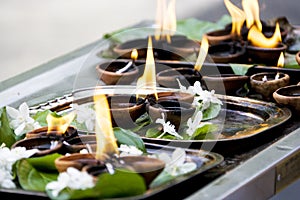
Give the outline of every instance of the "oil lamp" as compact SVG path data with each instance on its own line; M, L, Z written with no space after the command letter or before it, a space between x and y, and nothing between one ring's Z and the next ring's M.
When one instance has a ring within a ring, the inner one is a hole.
M268 100L272 100L273 94L278 88L284 87L288 85L290 80L290 79L289 75L284 73L278 72L263 72L261 73L253 74L250 78L250 84L252 89L257 93L262 95L263 99ZM284 57L282 52L277 65L279 67L283 67L284 63Z
M131 53L131 61L127 62L119 61L106 62L96 66L96 70L98 74L99 79L103 81L105 84L110 85L122 84L127 85L125 84L130 84L135 81L138 74L139 69L135 66L135 62L138 57L138 51L134 48Z
M71 126L69 126L71 122L75 116L75 112L71 112L61 117L57 117L50 114L48 114L47 119L48 126L37 129L27 133L25 139L20 140L13 144L12 148L18 147L24 147L27 149L38 149L39 151L32 156L42 156L54 153L65 153L63 142L65 140L78 136L77 129Z

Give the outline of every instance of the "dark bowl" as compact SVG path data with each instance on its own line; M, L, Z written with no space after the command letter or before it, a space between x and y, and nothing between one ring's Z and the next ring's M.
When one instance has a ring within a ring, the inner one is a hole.
M132 65L129 69L122 73L116 73L118 70L124 67L128 64L128 62L114 61L110 62L106 62L96 66L96 70L99 78L101 80L107 85L114 85L119 84L125 85L130 84L135 81L138 77L138 72L139 72L138 68L134 65Z
M245 53L246 51L244 47L240 44L235 42L223 42L218 44L212 45L210 46L208 52L209 55L215 63L242 63L244 60Z
M183 67L185 68L172 68L161 71L157 73L156 78L159 85L163 87L172 88L179 88L179 85L177 79L181 82L181 84L187 87L194 84L196 81L200 81L201 83L201 79L202 77L199 71L192 69L194 68L189 68Z
M58 141L48 137L34 137L32 138L28 138L20 140L13 144L11 148L20 147L24 147L28 150L33 149L38 149L39 151L32 156L35 157L36 157L48 155L54 153L62 153L63 146L61 141ZM54 146L50 143L57 141L57 144Z
M146 106L145 99L144 99L140 97L137 99L135 95L124 95L118 94L120 95L109 95L107 98L110 108L111 115L112 119L112 123L113 127L130 128L137 126L135 122L138 118L146 112Z
M185 58L192 55L198 55L198 54L200 47L200 43L186 38L183 38L172 41L171 43L165 43L163 47L167 50L181 56L183 58Z
M246 53L251 62L257 64L264 64L270 66L277 66L277 63L281 53L283 52L284 53L287 48L287 47L285 44L281 43L279 43L277 47L273 48L265 48L253 46L250 44L246 45Z
M217 75L206 75L202 77L203 81L208 90L215 90L215 92L220 94L224 94L224 92L229 95L235 95L237 90L241 88L249 81L249 77L245 75L225 74L221 74Z
M151 103L147 105L147 111L151 119L155 122L157 118L162 118L162 113L164 113L166 122L167 121L171 121L169 122L174 125L176 130L179 130L180 126L186 123L189 118L193 115L196 109L195 108L191 103L181 102L174 100L161 100L163 101L158 101L155 103Z
M288 107L291 108L292 111L298 115L300 114L300 85L292 85L290 86L282 87L278 89L273 93L273 97L277 103Z
M208 41L210 45L214 45L224 42L233 40L232 39L231 30L223 29L219 30L213 31L206 33L206 34Z

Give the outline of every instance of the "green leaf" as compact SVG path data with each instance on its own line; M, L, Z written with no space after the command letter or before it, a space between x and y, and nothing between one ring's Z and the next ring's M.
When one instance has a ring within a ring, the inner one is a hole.
M203 117L202 121L203 121L215 118L216 117L217 117L221 110L221 105L216 103L210 103L210 105L207 109L203 111Z
M168 183L177 177L173 176L167 172L165 171L163 171L151 182L150 187L151 188L155 188L163 185L164 184Z
M0 146L3 143L5 143L7 147L10 147L16 142L15 135L12 129L10 128L9 123L8 116L7 118L6 108L1 108L0 111Z
M138 135L133 132L129 130L127 130L117 127L116 126L113 130L116 138L119 144L124 144L134 146L145 153L147 152L143 141Z
M55 166L55 159L63 155L56 153L54 153L52 154L40 157L36 157L28 158L27 161L35 168L40 171L50 172L53 171L57 172L57 170Z
M215 23L206 21L202 21L194 18L191 18L180 20L177 22L177 32L186 36L191 39L200 41L202 38L203 34L207 33L208 32L224 28L226 24L231 22L231 18L227 16L223 16L219 21Z
M151 138L155 138L162 134L162 132L156 128L149 128L146 133L146 137Z
M49 110L44 110L46 111L40 111L38 112L33 116L32 117L35 121L40 122L38 123L42 126L46 126L48 125L46 119L46 118L48 114L53 113Z
M48 173L39 171L32 166L28 161L27 159L23 159L17 162L17 174L18 180L21 186L24 190L28 190L44 192L45 188L48 183L57 179L58 173Z
M94 189L100 191L100 197L103 198L107 198L128 197L142 194L147 190L144 179L139 175L139 174L122 170L116 170L114 174L111 174L113 175L107 173L103 174L98 177L98 181Z
M234 74L239 75L246 75L246 72L247 74L249 68L253 67L253 65L243 64L239 64L231 63L229 64L232 69L234 73Z
M209 139L215 139L213 135L211 133L217 130L217 125L213 124L207 124L197 129L194 133L192 137L192 139L198 140Z

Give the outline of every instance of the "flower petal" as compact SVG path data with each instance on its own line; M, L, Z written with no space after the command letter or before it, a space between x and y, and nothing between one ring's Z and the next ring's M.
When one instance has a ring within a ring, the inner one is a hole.
M8 115L9 115L10 118L15 119L20 115L18 114L20 114L18 110L9 106L6 106L6 110Z

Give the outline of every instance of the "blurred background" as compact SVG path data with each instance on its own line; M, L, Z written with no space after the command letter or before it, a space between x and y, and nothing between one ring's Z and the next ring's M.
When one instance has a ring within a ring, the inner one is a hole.
M0 82L38 66L56 57L60 56L97 40L106 33L135 24L143 20L154 20L156 12L156 0L128 0L124 1L116 0L35 0L0 0L0 65L1 69L0 78ZM224 5L223 0L177 0L176 4L177 18L180 19L191 17L197 18L201 20L207 20L216 21L223 15L228 13ZM259 0L261 19L267 19L285 15L291 23L296 25L300 25L300 20L298 12L299 6L299 2L295 0ZM241 7L241 0L232 0L232 2Z

